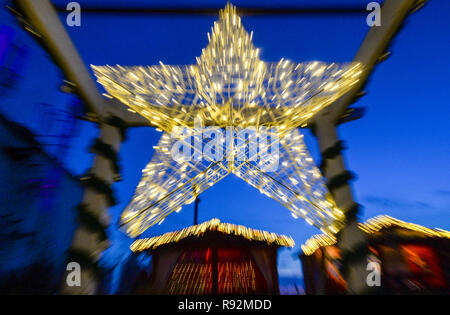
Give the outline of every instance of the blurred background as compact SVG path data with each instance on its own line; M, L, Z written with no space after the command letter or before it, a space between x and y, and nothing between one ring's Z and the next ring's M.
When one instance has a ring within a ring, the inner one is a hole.
M49 54L6 7L15 5L6 0L0 9L0 173L3 179L0 189L0 272L2 292L57 293L66 265L65 256L78 226L76 207L82 201L84 188L78 179L92 166L94 157L89 146L98 136L99 130L96 124L81 118L85 115L84 103L71 90L62 72ZM433 0L409 17L389 47L390 57L376 67L364 89L368 93L356 103L367 110L364 118L339 126L340 137L346 144L345 158L349 169L358 176L353 185L356 201L363 206L361 221L382 214L431 228L450 229L450 170L449 85L450 25L448 15L450 3L444 0ZM113 12L83 12L83 8L121 7L134 8L223 8L226 1L119 1L81 0L81 26L67 26L65 22L68 12L63 10L69 1L53 0L59 17L82 59L86 65L154 65L160 63L178 65L193 64L208 42L207 33L218 16L213 14L129 14ZM366 22L367 12L351 13L297 14L265 14L242 16L242 22L248 31L253 31L254 46L260 48L262 60L270 62L283 58L298 62L306 61L347 62L352 60L370 28ZM279 249L277 267L281 294L304 294L304 275L299 257L300 247L310 236L321 232L299 219L295 220L285 208L236 177L229 176L202 194L198 214L200 223L217 217L222 221L291 236L297 245L291 249ZM144 269L151 265L151 257L134 257L129 248L133 241L120 231L117 223L121 213L129 202L141 176L141 171L149 161L161 133L150 127L137 127L127 129L127 136L120 149L119 156L122 180L113 185L118 203L109 209L110 223L106 230L110 245L101 256L99 264L104 271L101 293L126 293L127 287L124 272L133 273L128 266L139 266ZM289 8L294 7L348 7L365 8L368 1L303 0L299 1L233 1L237 7ZM193 225L194 203L183 207L181 212L168 216L164 222L147 230L141 237L151 237ZM308 129L302 129L307 146L316 162L320 161L317 143Z

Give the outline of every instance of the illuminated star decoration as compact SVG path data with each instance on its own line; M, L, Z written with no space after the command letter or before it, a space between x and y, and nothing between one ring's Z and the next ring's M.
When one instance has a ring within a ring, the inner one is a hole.
M136 189L133 199L122 214L121 220L130 236L137 236L154 224L162 223L165 217L174 211L179 212L183 205L192 203L198 195L228 175L232 173L241 178L267 196L279 202L291 211L293 218L303 217L309 224L322 228L333 229L333 224L342 214L334 205L328 193L320 172L308 152L303 140L303 136L296 128L284 135L276 144L276 137L270 139L271 143L264 148L262 153L277 144L279 148L276 158L278 164L274 172L266 171L268 160L257 158L262 150L255 151L250 149L246 142L233 148L234 157L227 161L225 145L216 145L214 150L223 152L219 160L209 160L203 157L200 161L192 160L181 162L177 162L173 160L171 149L179 138L164 133L155 149L152 159L144 169L142 178ZM214 141L209 137L203 139L203 148ZM250 140L261 141L261 135L255 134ZM237 157L241 149L245 152L245 158L241 159ZM195 132L190 135L195 138Z
M345 93L358 81L364 67L360 63L330 64L320 62L294 63L284 59L274 64L259 60L259 50L254 48L251 36L244 29L234 7L229 4L220 13L219 21L215 23L209 38L209 44L197 60L197 65L177 66L158 65L146 67L92 66L98 80L109 93L149 120L152 125L170 133L174 127L193 127L196 117L208 126L225 127L232 126L243 128L277 127L280 143L280 171L274 179L257 169L257 162L247 163L199 161L177 162L167 155L174 140L168 134L164 134L151 161L143 171L143 177L131 202L122 215L122 222L131 236L136 236L155 223L160 223L169 213L180 210L181 205L194 201L196 193L200 193L231 172L242 178L262 192L279 201L291 210L294 216L308 217L308 222L322 228L328 228L339 212L326 196L327 192L320 175L295 128L299 127L315 114ZM306 158L299 160L300 152Z

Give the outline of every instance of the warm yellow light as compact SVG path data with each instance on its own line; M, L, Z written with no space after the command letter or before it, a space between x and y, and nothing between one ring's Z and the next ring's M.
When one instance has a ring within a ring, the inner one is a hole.
M146 250L151 250L163 245L177 242L191 236L199 237L207 231L217 231L226 234L231 234L243 237L248 240L265 242L269 245L283 246L288 247L293 247L295 244L294 240L290 237L283 235L279 235L274 233L270 233L265 231L252 229L241 225L236 225L227 223L223 223L218 219L214 219L201 223L201 224L188 227L180 231L169 232L162 235L150 238L141 239L134 241L130 248L134 252L138 252Z
M439 229L431 229L415 224L402 221L386 215L381 215L370 219L363 223L359 223L359 228L368 234L373 234L380 231L382 229L394 226L406 229L420 234L425 237L450 238L450 232ZM336 244L337 240L335 235L337 232L333 226L330 230L334 233L330 234L325 234L315 235L306 241L304 245L301 246L303 253L308 256L314 253L319 248Z
M304 218L310 224L323 228L331 226L339 216L334 213L334 207L324 183L296 128L348 91L359 79L363 67L361 63L331 64L320 62L295 63L283 59L276 63L267 63L260 60L259 51L252 45L252 37L244 29L233 5L227 4L208 36L209 44L202 52L195 65L171 66L161 63L155 66L92 66L96 76L107 92L149 120L152 125L165 132L155 149L155 154L145 169L132 201L124 212L121 222L129 235L135 237L154 224L161 223L168 214L193 201L194 197L232 172L265 194L286 206L295 216ZM168 135L175 127L194 127L195 118L200 118L204 125L220 127L255 127L256 131L263 127L277 127L280 141L280 169L273 175L261 170L261 165L251 160L252 153L247 161L238 161L236 157L242 146L233 148L230 153L231 159L223 159L215 162L201 161L175 162L170 154L174 139ZM323 200L330 200L328 205Z
M156 147L158 148L149 164L144 168L142 178L136 189L133 199L123 213L121 221L129 235L135 237L151 226L158 223L171 213L180 210L183 205L191 203L195 200L195 196L201 193L230 174L234 174L269 197L279 202L290 210L294 217L304 218L309 224L325 229L334 224L341 216L341 212L334 206L322 177L317 175L321 173L316 166L307 149L302 136L296 128L286 133L282 132L277 157L278 166L275 172L267 172L263 171L269 160L258 158L262 151L248 151L249 155L243 160L239 160L239 151L249 143L234 146L227 160L226 151L226 143L220 141L220 146L216 149L223 150L222 160L216 161L210 161L203 158L199 160L191 159L187 161L174 161L170 149L178 139L170 136L165 133ZM202 146L212 139L202 138ZM267 145L261 147L267 152L271 147ZM140 225L134 224L139 219Z

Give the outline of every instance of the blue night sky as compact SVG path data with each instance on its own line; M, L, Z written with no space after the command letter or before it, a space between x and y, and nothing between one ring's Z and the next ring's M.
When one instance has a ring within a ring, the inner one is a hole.
M353 184L356 201L364 206L362 220L381 214L388 214L399 219L424 225L450 230L450 130L448 123L450 116L449 98L450 42L450 2L445 0L431 0L423 9L409 17L406 24L391 45L392 56L377 67L366 87L367 94L354 105L367 107L367 112L363 119L345 124L339 128L340 137L348 146L345 156L349 169L357 174L358 178ZM210 16L156 15L95 15L82 13L82 27L68 27L68 31L86 64L152 65L162 61L166 64L192 64L207 44L207 34L217 17ZM257 16L243 17L242 21L248 32L254 31L253 42L261 51L261 58L266 61L277 61L283 57L296 62L316 60L342 62L351 61L369 28L365 21L366 15ZM297 242L293 250L281 250L279 258L279 272L281 276L301 276L300 264L296 256L301 244L318 231L300 219L294 220L287 209L263 195L237 177L229 176L201 195L199 222L216 217L223 221L290 235ZM43 124L36 119L36 103L45 102L61 108L68 104L69 96L57 91L62 76L43 51L23 32L19 30L18 41L29 47L29 54L20 84L3 99L1 112L37 131ZM128 130L128 140L122 145L121 154L124 180L115 185L120 204L110 210L112 224L109 230L113 243L106 257L116 258L127 253L131 240L117 230L116 222L120 213L130 200L141 175L141 170L149 161L161 133L145 126ZM88 143L97 135L97 128L88 122L80 122L78 134L65 161L67 167L78 175L89 168L93 156L87 152ZM193 205L187 205L180 213L171 215L159 226L150 228L143 236L152 236L191 225L193 221ZM170 5L195 7L208 6L223 7L227 1L172 1ZM108 5L130 5L134 3L152 6L167 6L165 1L110 1ZM306 142L315 160L319 161L317 143L306 130ZM233 1L235 6L272 6L274 1ZM17 29L12 17L2 10L0 21ZM336 1L298 1L298 5L319 4L336 5ZM79 1L82 8L84 4L103 5L104 1ZM347 1L338 3L366 5L369 1ZM279 1L277 5L294 5L293 1ZM58 0L53 3L63 5L69 1Z

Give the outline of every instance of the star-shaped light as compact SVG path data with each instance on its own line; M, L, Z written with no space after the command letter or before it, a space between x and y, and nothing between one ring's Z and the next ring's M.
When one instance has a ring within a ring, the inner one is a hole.
M152 125L168 132L175 126L193 126L195 117L200 117L206 125L221 126L276 126L288 129L298 127L309 118L348 91L357 82L362 71L361 63L329 64L321 62L294 63L283 59L275 63L267 63L260 60L259 50L252 45L252 34L248 34L242 25L240 17L236 15L236 9L228 3L208 36L209 44L202 52L195 65L179 66L170 66L166 65L125 67L121 66L92 66L98 80L109 93L149 120Z
M275 63L267 63L259 60L259 50L252 45L252 34L248 34L243 27L234 7L229 3L221 13L209 36L209 44L202 52L195 65L177 66L160 65L144 67L92 66L98 80L109 93L149 120L152 125L165 131L150 162L143 171L143 176L130 203L122 214L121 221L129 235L135 237L156 223L161 223L168 214L180 211L183 205L193 202L196 196L229 174L233 173L289 209L294 218L301 217L325 231L336 230L336 221L342 214L333 204L319 171L309 155L297 128L322 109L351 89L358 81L364 67L360 63L330 64L319 62L294 63L288 60L281 60ZM268 161L261 159L253 159L259 152L250 152L243 143L232 148L233 159L177 161L169 154L174 143L181 139L168 134L176 127L194 127L195 119L200 119L205 125L219 127L254 128L258 133L261 128L276 127L280 146L278 172L265 172L264 167ZM242 150L247 153L247 159L237 159L236 154Z

